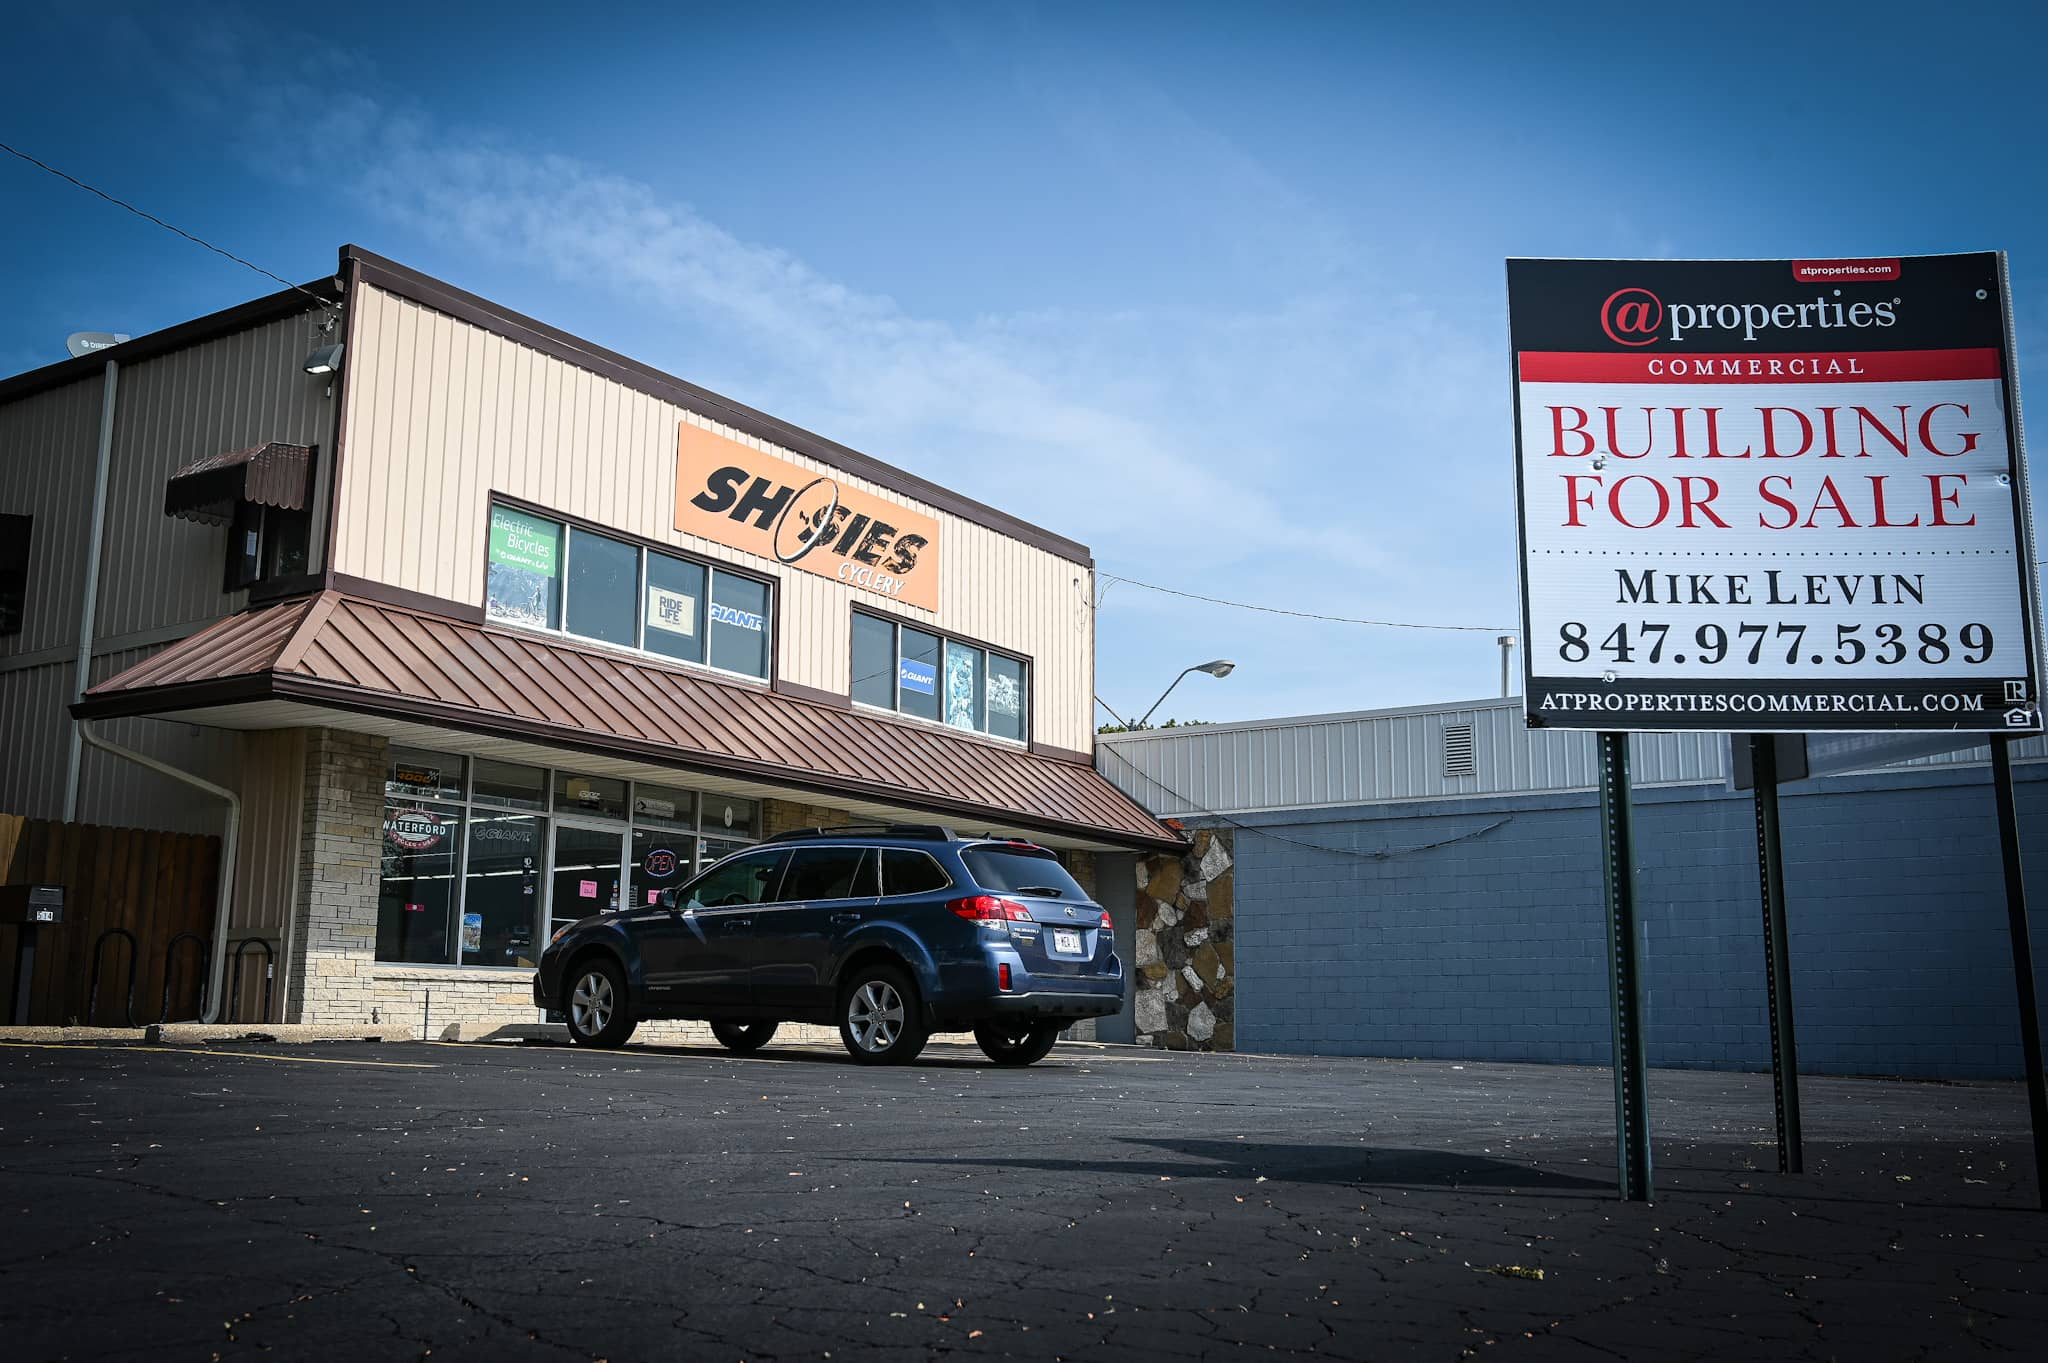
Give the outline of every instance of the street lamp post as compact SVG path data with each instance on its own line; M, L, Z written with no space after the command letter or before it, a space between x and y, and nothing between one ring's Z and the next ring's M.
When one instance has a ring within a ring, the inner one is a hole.
M1219 659L1184 669L1132 728L1143 729L1151 715L1185 676L1193 672L1202 672L1217 678L1227 677L1236 667L1235 661Z

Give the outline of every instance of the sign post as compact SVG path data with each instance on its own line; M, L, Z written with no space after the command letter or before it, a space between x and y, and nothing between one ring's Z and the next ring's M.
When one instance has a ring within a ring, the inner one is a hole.
M1634 845L1627 734L1618 732L1599 733L1600 804L1605 852L1603 867L1607 916L1613 1038L1613 1063L1618 1135L1618 1183L1621 1196L1628 1201L1653 1201L1647 1098L1647 1065L1641 1014L1641 963L1634 890Z
M1939 731L2029 735L2042 729L2037 616L2004 257L1980 254L1860 260L1694 261L1510 260L1507 267L1514 382L1526 713L1529 725L1599 732L1615 1006L1618 1116L1624 1196L1648 1196L1647 1123L1624 1100L1641 1076L1633 958L1618 935L1630 917L1625 734L1696 729L1763 736L1753 749L1781 1162L1800 1164L1797 1084L1773 736L1780 733ZM2040 1056L2029 975L2021 1016L2036 1087ZM2017 843L2007 847L2009 893L2017 895ZM2036 1141L2048 1140L2048 1106L2038 1106Z

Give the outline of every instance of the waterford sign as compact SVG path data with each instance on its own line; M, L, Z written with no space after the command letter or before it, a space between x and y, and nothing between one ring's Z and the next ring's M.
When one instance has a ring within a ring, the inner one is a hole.
M2039 730L2041 721L2025 480L2017 428L2003 256L1983 254L1895 259L1806 261L1508 261L1515 388L1527 710L1531 725L1607 730Z

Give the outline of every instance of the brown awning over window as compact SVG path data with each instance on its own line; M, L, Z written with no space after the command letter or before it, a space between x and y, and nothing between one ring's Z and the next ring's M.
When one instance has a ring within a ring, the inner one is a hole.
M72 710L82 718L159 714L277 699L727 775L1001 826L1037 829L1127 848L1181 848L1184 841L1089 766L989 740L783 694L564 640L462 621L332 591L232 616L91 688Z
M303 510L309 505L312 446L271 442L260 446L208 456L183 466L172 475L166 487L165 514L209 524L225 524L232 520L235 503L241 502L289 510Z

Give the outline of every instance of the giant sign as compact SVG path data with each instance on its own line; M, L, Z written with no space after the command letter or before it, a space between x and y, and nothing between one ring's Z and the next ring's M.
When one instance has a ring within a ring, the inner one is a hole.
M2003 256L1983 254L1876 260L1782 261L1508 261L1517 445L1526 708L1530 725L1607 730L2037 730L2041 724L2032 569Z
M685 421L680 422L674 528L738 550L839 581L853 588L930 611L938 610L939 525L933 518L853 486L844 479L801 467Z

